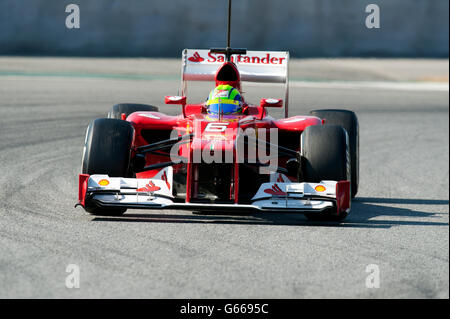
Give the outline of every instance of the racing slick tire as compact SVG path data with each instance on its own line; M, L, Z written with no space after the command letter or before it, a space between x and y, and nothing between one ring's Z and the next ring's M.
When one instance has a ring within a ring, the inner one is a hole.
M134 137L134 129L130 122L114 119L101 118L93 121L88 127L86 134L82 163L82 173L91 175L96 174L106 174L112 177L127 177L130 175L129 170L131 149ZM108 208L98 207L87 200L85 210L94 215L105 215L116 216L121 215L127 210L124 208Z
M347 132L349 136L349 140L351 164L351 195L353 199L358 192L359 182L359 125L358 120L356 115L353 111L336 109L323 109L321 110L314 110L310 112L311 115L316 116L320 118L325 119L325 125L341 125Z
M132 113L142 111L146 112L153 111L158 111L158 108L154 106L143 104L137 104L123 103L121 104L117 104L113 106L111 110L108 114L108 118L117 119L121 119L123 113L127 117Z
M337 181L350 180L351 176L348 135L341 125L318 125L316 126L310 126L305 129L301 135L301 155L302 161L299 174L305 181L318 183L323 180L332 180ZM335 208L319 213L304 214L308 219L313 220L339 221L345 219L349 213L345 212L337 213Z

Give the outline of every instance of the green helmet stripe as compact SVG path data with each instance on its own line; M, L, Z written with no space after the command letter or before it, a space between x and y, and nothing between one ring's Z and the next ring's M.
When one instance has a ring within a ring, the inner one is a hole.
M240 101L238 101L230 99L220 98L215 98L217 99L208 100L206 104L206 105L217 104L222 103L220 104L225 104L240 105Z
M237 90L233 88L231 91L230 96L229 94L229 99L236 99L234 98L238 95L240 95L238 90Z
M216 87L216 90L228 90L228 91L233 89L234 88L229 85L223 84L225 85L220 85Z

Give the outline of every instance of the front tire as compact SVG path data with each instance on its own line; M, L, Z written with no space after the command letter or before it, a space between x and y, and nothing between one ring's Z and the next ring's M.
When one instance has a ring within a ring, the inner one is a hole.
M96 174L106 174L111 177L128 177L129 175L131 149L134 138L134 129L131 123L122 120L101 118L94 120L89 126L87 130L83 155L82 164L82 173L91 175ZM124 208L103 208L95 206L87 201L85 210L94 215L109 215L114 216L121 215L127 210Z
M349 138L350 155L351 165L351 195L353 199L358 192L359 182L359 125L357 117L353 111L336 109L325 109L321 110L314 110L310 112L311 115L316 116L325 120L325 125L340 125L347 131Z
M351 175L349 154L348 147L348 134L340 125L319 125L306 127L301 136L301 162L299 175L301 175L304 181L318 183L324 180L332 180L337 181L350 180ZM349 213L341 211L338 215L335 210L332 210L319 213L304 214L309 220L324 220L339 221L345 219Z

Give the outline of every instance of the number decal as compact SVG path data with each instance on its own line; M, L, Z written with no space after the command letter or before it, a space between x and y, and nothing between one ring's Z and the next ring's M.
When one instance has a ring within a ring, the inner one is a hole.
M227 128L227 126L231 123L226 123L214 122L216 123L212 122L214 123L208 123L208 124L205 129L205 132L224 132Z

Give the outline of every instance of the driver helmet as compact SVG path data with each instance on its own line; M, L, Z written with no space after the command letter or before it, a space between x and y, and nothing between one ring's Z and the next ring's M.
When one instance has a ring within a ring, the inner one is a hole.
M222 114L238 114L242 113L242 99L239 91L235 88L229 85L220 85L210 92L206 105L208 108L208 113L216 115L221 113Z

